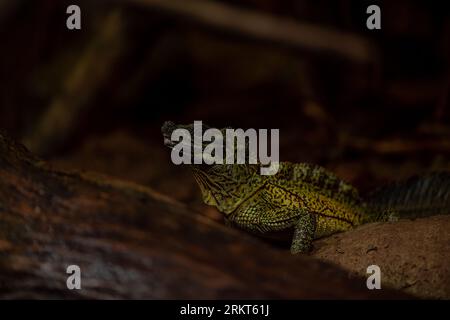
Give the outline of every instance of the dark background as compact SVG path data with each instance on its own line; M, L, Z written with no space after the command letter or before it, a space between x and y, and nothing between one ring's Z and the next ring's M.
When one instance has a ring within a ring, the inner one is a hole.
M165 119L187 124L197 119L216 127L280 128L280 156L283 161L319 163L353 183L364 192L386 182L433 169L448 169L450 152L449 102L450 14L443 2L417 1L289 0L209 1L253 13L349 34L367 44L370 59L364 61L332 52L259 38L228 28L219 28L180 13L159 7L151 1L16 1L4 1L0 6L1 67L0 80L0 128L8 134L23 142L33 151L62 169L92 170L144 184L198 208L216 218L216 212L203 205L188 168L174 166L170 161L170 153L163 146L160 128ZM82 13L82 29L71 31L66 28L66 9L69 4L80 5ZM382 30L366 29L366 7L374 2L381 6ZM185 1L186 9L192 1Z

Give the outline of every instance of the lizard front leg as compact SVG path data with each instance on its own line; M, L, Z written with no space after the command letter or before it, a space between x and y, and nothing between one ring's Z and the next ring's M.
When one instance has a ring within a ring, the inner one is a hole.
M306 252L311 248L311 244L316 230L316 225L315 216L309 213L303 208L291 208L275 205L267 201L263 201L262 196L251 200L247 205L240 207L238 211L231 217L232 223L245 230L262 235L268 235L274 232L278 232L286 230L294 229L294 233L291 244L291 251L293 254L301 252Z
M292 254L302 253L306 253L310 251L312 247L312 243L316 229L316 220L315 215L308 213L304 213L300 215L300 216L295 226L294 233L290 250Z
M265 200L261 192L238 209L230 218L231 223L245 230L263 235L268 233L286 230L293 227L296 223L301 213L300 213L298 209L292 209L276 205Z

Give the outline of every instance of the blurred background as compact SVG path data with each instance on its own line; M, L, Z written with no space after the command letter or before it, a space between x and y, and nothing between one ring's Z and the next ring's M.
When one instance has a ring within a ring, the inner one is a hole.
M0 79L0 129L61 169L94 171L143 184L186 203L214 219L221 219L214 210L203 205L189 168L172 165L169 151L164 148L160 128L165 119L186 124L199 119L213 127L280 128L280 156L282 161L317 163L335 172L365 192L381 184L433 169L448 169L450 165L450 73L450 13L442 2L403 0L390 1L324 0L190 0L54 1L1 0L0 5L1 68ZM368 30L366 9L372 3L381 7L382 30ZM68 30L66 9L71 3L81 7L81 30Z

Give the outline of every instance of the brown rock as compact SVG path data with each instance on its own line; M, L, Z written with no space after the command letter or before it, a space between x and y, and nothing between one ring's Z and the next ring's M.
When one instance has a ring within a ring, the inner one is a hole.
M351 231L339 234L316 241L313 256L336 264L348 270L353 274L367 277L366 270L369 265L379 265L382 274L381 279L382 287L389 287L401 289L408 293L427 298L433 298L450 299L450 216L436 216L425 219L409 220L402 220L397 222L368 224Z

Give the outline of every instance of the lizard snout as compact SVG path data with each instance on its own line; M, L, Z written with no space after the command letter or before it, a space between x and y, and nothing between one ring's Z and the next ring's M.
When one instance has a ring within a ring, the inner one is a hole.
M161 131L163 135L164 141L164 145L169 147L173 147L174 146L174 142L171 139L172 132L176 129L176 125L172 122L171 121L167 121L165 122L164 122L161 128Z

